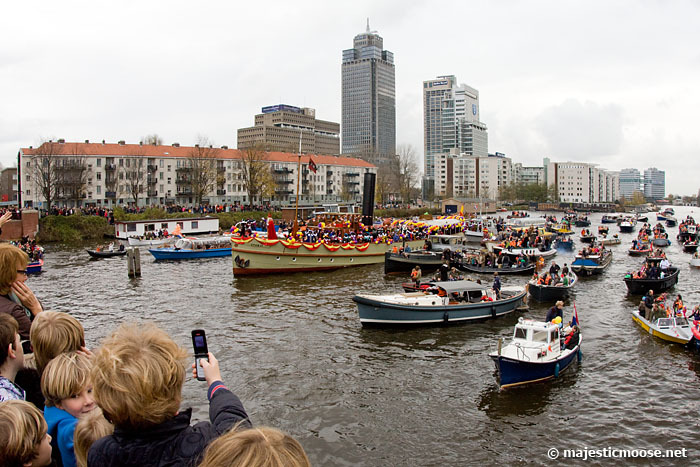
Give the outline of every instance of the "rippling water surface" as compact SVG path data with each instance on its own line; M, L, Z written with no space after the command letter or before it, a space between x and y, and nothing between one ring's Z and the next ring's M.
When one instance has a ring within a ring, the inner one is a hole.
M629 314L640 298L628 296L622 276L643 261L626 255L634 234L620 234L624 243L615 247L612 265L600 276L581 279L574 292L582 328L584 360L551 382L499 392L488 352L494 349L498 338L509 336L519 315L474 324L410 329L362 329L351 295L360 291L398 291L403 277L383 275L383 264L324 273L297 274L252 278L233 278L231 258L156 263L142 247L142 278L128 279L125 257L92 261L83 248L46 246L45 272L28 280L46 308L73 313L85 326L89 347L98 347L100 340L120 323L137 320L155 321L189 350L191 329L206 328L209 346L220 361L225 382L239 395L255 424L279 427L300 440L314 465L458 465L473 463L547 462L547 448L694 449L698 433L698 392L700 388L700 357L681 347L655 340L636 326ZM673 263L681 268L680 281L672 293L682 293L687 305L700 304L699 271L688 268L689 257L675 241L676 227L667 229L673 244L665 250ZM193 406L196 419L208 418L204 383L190 380L185 384L183 406ZM532 302L527 316L542 318L552 304ZM678 220L691 213L700 221L700 211L677 207ZM573 251L554 257L559 264L573 261ZM524 284L526 278L506 276L503 284ZM594 214L592 229L600 225L600 214ZM572 302L567 302L565 319L570 317Z

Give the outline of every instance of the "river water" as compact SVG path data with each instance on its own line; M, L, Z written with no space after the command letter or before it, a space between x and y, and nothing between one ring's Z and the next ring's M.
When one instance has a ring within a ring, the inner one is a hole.
M142 278L128 279L125 257L92 261L84 250L96 244L73 247L47 245L44 272L28 281L47 309L72 313L85 325L88 346L96 349L101 339L122 322L149 320L166 329L178 343L190 350L190 329L205 328L210 349L220 361L225 382L238 394L255 424L273 426L289 432L301 442L314 465L364 466L547 463L547 449L689 449L690 458L697 456L700 357L684 348L652 338L634 323L629 312L639 303L639 297L629 297L622 276L643 261L626 254L635 234L621 234L622 244L613 247L614 261L602 275L581 279L575 290L575 299L566 303L565 320L570 319L573 300L578 310L583 339L583 361L563 372L558 380L504 391L497 388L489 352L495 349L498 338L510 336L519 315L543 318L551 303L530 302L531 311L481 323L409 329L362 329L352 297L358 291L398 291L403 277L383 275L383 264L330 272L233 278L231 258L156 263L142 247ZM688 268L689 257L675 241L677 229L667 228L672 245L665 249L672 263L681 269L679 283L672 293L682 293L687 306L700 303L699 271ZM194 407L194 418L207 419L206 384L187 378L182 407ZM700 220L698 208L675 208L679 221L689 213ZM557 264L572 263L574 252L556 255ZM524 285L525 277L503 276L503 283ZM594 213L591 229L597 231L601 215ZM619 230L612 223L611 234Z

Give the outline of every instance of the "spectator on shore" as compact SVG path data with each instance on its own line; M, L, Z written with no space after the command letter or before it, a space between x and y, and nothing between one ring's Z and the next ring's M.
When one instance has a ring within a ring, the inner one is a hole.
M24 367L24 355L18 331L18 325L16 320L11 316L5 313L0 313L0 402L11 400L26 400L25 391L14 382L18 371Z
M30 340L34 354L37 369L41 375L49 362L57 356L63 353L80 350L87 351L85 344L84 329L78 320L68 313L60 312L46 311L37 316L32 326L30 334Z
M47 424L39 410L28 402L17 400L11 400L4 402L0 402L0 465L11 467L27 466L38 467L52 465L52 454L51 437L47 432Z
M9 244L0 244L0 312L10 314L17 320L19 327L19 333L23 341L29 339L31 324L34 319L42 310L41 304L29 287L25 283L27 276L28 255L16 247Z

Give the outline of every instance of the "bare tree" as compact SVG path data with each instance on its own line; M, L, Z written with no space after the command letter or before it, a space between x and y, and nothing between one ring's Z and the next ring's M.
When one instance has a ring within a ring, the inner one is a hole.
M144 163L145 155L142 146L138 146L133 152L134 158L127 158L125 161L126 165L123 169L126 191L130 195L134 201L134 205L138 207L138 201L141 195L144 191L144 185L146 181L147 171Z
M154 133L146 136L142 138L141 143L145 145L160 145L164 144L162 139L158 134Z
M397 165L398 190L400 195L404 202L409 202L411 198L411 192L418 180L418 176L419 172L417 162L417 155L413 146L409 144L402 144L397 149L396 161Z
M52 205L58 197L58 180L57 169L60 159L60 148L58 144L44 141L39 146L34 152L32 174L35 184L38 188L46 204L46 209L50 210Z
M45 149L39 164L45 168L43 175L44 181L48 181L47 177L52 178L55 189L54 194L50 196L53 200L61 198L74 201L76 207L80 205L81 199L86 196L85 191L87 184L88 167L87 166L87 158L80 148L79 144L66 145L63 143L53 143L49 142L42 145L43 147L51 146L51 149ZM54 159L52 165L49 159ZM50 206L48 198L46 203ZM49 169L53 164L53 170Z
M203 137L199 137L198 142L190 151L188 160L190 171L190 187L197 204L201 204L203 198L213 190L217 182L217 159L219 150L212 147L207 138Z
M244 188L248 195L249 204L252 208L255 199L260 199L263 197L271 196L274 191L275 184L272 175L270 166L268 162L268 155L261 145L254 145L246 149L240 151L242 168L243 182Z

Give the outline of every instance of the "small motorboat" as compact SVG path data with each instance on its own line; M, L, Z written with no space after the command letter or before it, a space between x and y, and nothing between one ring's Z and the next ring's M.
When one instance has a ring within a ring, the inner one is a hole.
M420 266L422 272L434 271L439 268L443 264L442 254L423 250L418 250L409 252L395 253L389 251L385 253L385 274L400 272L406 272L410 271L416 266Z
M147 250L152 254L156 260L191 259L232 256L231 238L226 236L220 236L218 237L196 238L182 238L177 241L173 247L168 247ZM239 265L241 260L239 257L238 261Z
M518 274L531 274L535 269L536 265L533 263L529 263L523 266L519 265L507 266L499 268L489 267L482 267L478 265L473 265L466 262L451 262L458 269L465 272L469 272L493 275L496 271L499 275Z
M587 275L599 274L610 265L613 256L611 251L603 248L598 254L586 254L580 253L576 255L576 259L571 263L571 269L578 274Z
M636 247L630 248L627 253L631 256L645 256L651 253L653 249L650 243L638 243Z
M584 230L584 232L583 230L579 239L582 243L586 243L591 244L595 242L596 238L596 236L591 233L592 232Z
M617 223L619 216L617 215L603 215L601 221L604 225L605 224Z
M615 235L614 233L613 237L607 237L600 240L600 244L605 246L609 246L621 244L621 240L616 233Z
M700 268L700 258L696 253L691 259L689 265L694 268Z
M696 251L697 251L698 245L698 241L696 240L689 240L683 243L683 251L686 252L692 253Z
M677 221L675 217L671 216L667 216L669 217L666 217L666 226L671 227L673 227L677 225Z
M503 347L500 338L497 351L488 354L495 364L497 381L500 389L557 378L575 360L580 361L582 357L580 348L582 340L577 328L566 346L558 324L536 321L520 317L515 327L511 341Z
M589 218L583 217L577 217L574 223L576 227L587 227L591 225L590 220L587 219Z
M554 248L557 249L569 251L572 251L574 247L573 239L566 235L559 235L554 242Z
M500 297L497 297L491 286L468 280L459 280L455 281L432 281L426 291L394 293L381 295L369 294L356 294L352 300L357 304L360 321L363 326L382 325L418 325L463 322L492 318L508 314L523 306L523 301L527 291L522 287L502 287Z
M89 255L93 258L106 258L126 255L127 251L126 249L118 249L110 251L108 250L92 250L88 249L87 251Z
M636 225L636 221L628 219L623 219L625 220L620 221L618 225L621 233L630 233L634 232Z
M530 296L539 301L552 301L561 300L567 297L571 292L578 279L576 275L573 271L570 271L568 275L567 285L563 285L563 279L554 285L538 284L538 280L532 279L527 283L527 289Z
M602 235L604 234L608 234L609 232L609 227L600 225L598 228L598 233Z
M552 248L546 250L542 250L539 248L511 248L505 249L499 246L494 246L493 248L494 252L504 252L502 253L516 256L523 255L527 257L544 257L545 259L553 256L557 253L556 249Z
M636 308L631 311L633 320L650 334L663 340L684 345L688 344L694 337L688 320L684 317L666 317L665 312L663 317L652 317L651 321L642 316Z
M670 240L666 237L660 236L662 237L656 237L651 240L652 245L658 247L666 247L670 245L671 244Z
M657 293L661 293L673 287L678 281L680 269L670 265L665 271L662 271L658 278L636 277L632 274L625 274L624 281L630 294L645 295L650 289ZM663 258L655 257L648 257L645 259L647 272L651 267L659 267Z
M39 259L37 260L29 263L27 266L26 270L27 274L37 274L41 272L44 264L44 260L43 259Z

